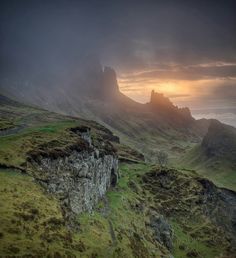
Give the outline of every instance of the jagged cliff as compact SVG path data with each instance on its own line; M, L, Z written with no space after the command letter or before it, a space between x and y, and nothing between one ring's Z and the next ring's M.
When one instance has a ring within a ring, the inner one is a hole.
M155 113L160 114L167 120L171 121L174 127L178 127L179 126L183 127L185 126L189 126L190 124L195 122L195 120L192 116L190 111L188 107L183 108L179 108L172 103L169 98L165 97L163 94L156 92L153 90L151 94L150 102L148 104Z
M21 87L21 92L17 91L14 86L8 87L3 87L2 91L11 96L21 101L39 106L55 112L97 121L113 131L120 137L121 142L139 151L141 150L148 160L152 149L164 150L169 153L169 156L174 159L182 154L187 145L192 145L200 142L207 130L209 123L208 121L198 121L194 120L188 108L179 108L173 105L171 101L160 93L152 92L150 102L145 104L137 103L120 92L118 83L116 73L111 67L103 67L99 61L94 59L84 61L83 67L75 67L75 70L70 72L69 81L61 85L49 85L48 88ZM141 144L145 142L145 147ZM179 152L180 149L184 150Z
M51 150L32 151L29 155L27 168L40 184L50 192L57 195L61 202L64 210L68 216L70 212L77 214L83 211L92 211L93 208L104 195L109 188L116 185L118 178L118 157L115 150L112 145L101 140L94 145L91 135L90 128L86 127L77 127L71 129L81 141L65 151L63 150L58 153L55 149Z
M118 154L111 141L119 145L119 138L115 136L107 129L94 122L87 121L70 117L64 117L56 114L22 105L2 96L0 104L0 111L3 115L1 122L1 129L0 163L2 167L19 169L24 172L30 175L49 192L55 194L60 201L65 216L70 217L83 211L91 211L92 209L104 195L111 186L115 186L118 179Z

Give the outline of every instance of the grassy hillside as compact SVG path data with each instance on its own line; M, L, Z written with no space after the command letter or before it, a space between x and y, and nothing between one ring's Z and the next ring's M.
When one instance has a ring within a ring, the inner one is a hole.
M225 230L217 226L204 211L207 206L201 206L204 188L195 172L185 170L179 171L168 169L161 169L155 166L141 162L143 156L126 146L119 144L118 139L105 128L94 122L60 115L43 110L19 104L6 98L2 98L0 108L1 119L0 128L0 257L12 257L17 255L24 257L81 257L91 258L124 257L138 257L142 258L157 257L169 257L172 252L176 258L199 257L209 258L224 255L233 258L233 252L230 245L231 237ZM112 140L122 161L120 165L120 177L117 185L109 190L106 195L98 204L92 213L85 213L75 216L79 229L68 229L59 201L38 184L27 169L27 159L30 152L41 153L46 150L55 151L66 151L68 147L74 144L80 144L71 129L80 126L90 126L94 144L100 144L99 139Z
M232 162L229 161L224 159L214 158L208 158L205 154L200 145L198 145L188 152L186 156L182 159L180 163L183 165L179 167L184 167L195 170L200 174L210 179L215 182L218 186L228 188L234 190L236 190L236 171L234 167L232 166Z
M109 130L95 122L61 115L44 110L32 107L15 102L5 97L1 97L0 102L0 112L1 116L0 123L0 165L18 168L22 170L26 170L26 161L30 152L40 152L46 149L49 150L57 150L55 151L65 150L71 146L77 144L81 144L79 142L78 136L72 132L73 128L86 126L91 128L91 134L95 144L98 143L98 139L111 140L116 139Z
M151 155L152 152L160 150L168 152L170 162L174 162L179 157L183 155L187 150L192 148L195 144L200 142L202 133L199 132L199 130L198 125L193 124L185 126L174 126L171 120L163 115L158 114L158 112L151 112L147 106L139 104L133 107L130 103L118 103L118 104L96 102L89 100L87 107L90 111L89 117L97 121L114 132L115 134L119 136L122 143L131 147L144 154L147 161L154 161ZM77 114L86 117L87 113L83 110L79 110ZM206 127L204 123L202 124L199 127Z
M155 178L149 176L156 168L143 164L129 164L123 163L120 168L121 177L118 186L108 192L105 198L101 200L92 214L85 213L78 216L80 227L79 232L71 232L65 226L58 201L46 193L27 175L23 175L16 171L0 170L1 212L0 234L1 238L0 255L10 255L15 254L20 255L33 254L35 258L47 255L51 257L150 257L169 257L168 251L163 244L157 240L154 229L150 226L150 219L161 212L165 214L169 208L170 214L167 220L173 228L173 255L177 258L198 257L211 258L230 251L228 242L221 230L215 226L206 217L198 216L196 221L197 210L191 216L188 209L183 213L184 202L179 199L177 204L175 199L166 198L155 190ZM180 172L180 177L186 180L192 180L190 176L186 176ZM193 198L190 193L183 198L189 199ZM142 176L147 177L144 181ZM149 181L152 185L150 188Z
M20 104L1 96L0 110L1 116L0 143L0 189L1 193L0 212L0 235L1 239L0 256L10 256L15 255L41 257L110 257L119 257L123 255L131 258L134 252L140 252L150 257L151 253L161 254L168 253L165 247L159 244L152 243L149 238L145 240L137 239L138 232L145 231L145 221L140 214L135 216L137 222L142 221L137 230L133 220L127 219L125 224L117 219L118 226L125 226L124 231L120 231L120 235L124 240L118 245L113 244L117 241L115 223L107 216L118 216L121 220L121 214L112 211L112 207L119 207L119 211L124 208L119 202L121 197L121 192L116 197L116 190L109 193L107 199L99 204L98 210L92 214L85 214L77 217L80 224L80 230L74 232L68 229L61 208L59 201L37 184L27 167L27 158L31 152L40 153L45 150L64 151L70 146L78 143L78 139L70 130L79 126L90 126L94 144L99 144L99 138L113 140L120 156L128 162L137 162L142 156L129 148L118 143L116 138L105 128L94 122L68 117ZM99 211L102 206L105 211ZM130 201L127 196L126 203ZM122 198L126 199L125 194Z
M201 144L196 145L196 146L184 155L180 162L182 165L188 168L195 169L199 173L209 178L214 181L217 185L235 190L236 190L236 129L230 126L222 124L217 121L212 121L207 134L204 137Z
M78 248L74 245L71 233L66 227L60 208L59 202L52 196L45 193L41 187L35 183L33 179L27 175L23 175L19 171L15 171L7 169L1 169L0 172L0 233L0 256L5 257L20 256L27 255L31 257L46 257L47 255L50 257L68 257L78 253Z

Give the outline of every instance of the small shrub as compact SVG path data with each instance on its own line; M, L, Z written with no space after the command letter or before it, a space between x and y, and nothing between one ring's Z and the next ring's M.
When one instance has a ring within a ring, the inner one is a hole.
M9 251L15 254L18 253L19 253L20 249L18 247L10 245L8 248Z
M39 213L39 210L37 208L33 208L30 210L31 214L36 215L40 214Z
M80 240L79 242L73 245L73 247L74 249L80 251L78 252L83 252L87 249L86 248L83 242Z
M187 253L187 257L194 258L195 257L199 257L199 255L197 251L196 250L192 250Z
M64 221L60 218L52 217L49 219L48 218L47 224L50 224L55 226L59 226L64 225Z

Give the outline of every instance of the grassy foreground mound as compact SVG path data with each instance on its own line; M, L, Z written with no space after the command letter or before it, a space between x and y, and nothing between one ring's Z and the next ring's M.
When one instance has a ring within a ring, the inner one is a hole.
M0 225L0 256L5 257L73 257L79 247L73 243L73 238L71 232L65 227L65 223L61 211L59 203L53 196L46 194L40 186L34 182L33 178L27 175L23 175L17 171L2 169L0 171Z
M161 169L154 167L143 176L144 186L152 195L153 209L164 215L170 222L173 227L175 235L174 253L174 257L234 257L235 247L235 228L234 224L236 219L235 215L236 193L230 190L218 188L210 181L190 171L178 171L174 169Z
M235 218L230 218L227 222L227 217L223 210L226 206L221 206L221 200L218 200L218 191L221 191L211 183L209 183L215 190L205 190L205 185L209 181L189 172L183 172L171 169L167 169L161 170L154 166L150 166L145 164L127 164L123 163L120 168L121 172L121 177L117 187L107 193L107 201L101 201L96 211L92 214L85 214L79 219L81 224L81 235L85 245L90 245L97 253L99 257L170 257L168 251L178 258L197 257L211 258L212 257L234 257L234 250L235 242L233 228L232 224ZM163 215L169 225L171 233L170 240L165 233L166 228L157 223ZM209 197L208 204L204 199ZM172 241L171 246L167 241ZM235 203L235 193L232 193L234 197ZM214 201L209 201L212 197Z
M170 257L171 252L176 258L189 257L233 257L232 242L232 235L213 218L217 218L216 214L210 213L211 209L204 201L202 193L203 188L201 178L173 170L159 170L154 166L150 166L146 164L132 164L122 163L120 169L121 177L117 186L109 191L104 199L100 201L93 213L83 213L77 217L80 227L79 231L70 231L65 225L58 201L52 196L44 192L42 188L34 182L32 178L15 171L1 170L0 176L1 206L0 211L1 215L0 232L1 241L0 248L0 256L5 257L13 257L18 255L24 257L131 257ZM164 215L168 227L163 228L154 223ZM169 236L164 230L169 230Z
M135 184L131 179L139 174L143 174L147 169L146 165L137 165L133 170L125 170L129 167L124 166L122 171L123 175L117 188L108 192L106 197L98 204L96 209L92 214L88 213L78 215L78 220L80 227L79 231L69 230L66 226L60 207L58 200L44 191L39 185L35 183L32 177L22 174L18 171L2 169L0 172L0 189L1 193L0 220L0 235L1 239L0 252L1 257L98 257L169 257L169 252L163 244L155 240L152 230L148 227L149 219L148 215L143 216L142 212L138 211L138 204L142 201L141 197L130 188L130 183Z

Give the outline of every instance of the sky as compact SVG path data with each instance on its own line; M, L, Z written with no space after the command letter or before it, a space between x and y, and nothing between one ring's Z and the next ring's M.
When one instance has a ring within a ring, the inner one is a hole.
M61 78L77 72L83 63L84 57L93 55L99 58L101 63L112 67L116 70L121 91L135 100L144 103L148 101L152 89L159 91L170 97L172 101L180 106L189 106L197 116L204 114L218 116L223 114L232 120L236 121L236 1L225 0L219 1L166 0L106 1L59 0L55 1L45 0L0 0L0 80L8 78L26 78L31 81L35 78L41 78L35 87L39 87L43 82L43 78L54 77Z

